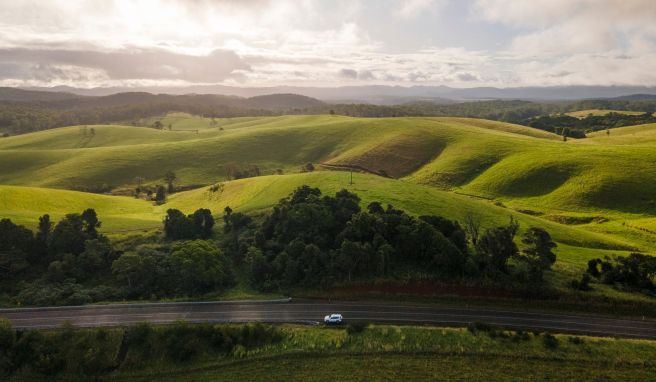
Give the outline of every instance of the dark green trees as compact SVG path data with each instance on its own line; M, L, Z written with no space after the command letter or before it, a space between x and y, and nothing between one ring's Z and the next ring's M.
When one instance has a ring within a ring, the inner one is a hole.
M156 191L155 202L158 204L164 204L166 201L166 191L165 187L161 186L157 186Z
M336 193L334 197L322 195L319 189L303 186L277 204L262 224L244 233L238 241L245 261L251 269L253 282L262 289L300 285L312 286L329 285L335 282L379 277L391 274L401 267L413 267L449 277L462 275L467 257L466 250L462 252L464 234L457 223L437 217L415 218L389 206L385 209L378 203L370 204L367 212L360 210L360 200L358 196L345 190ZM226 229L234 227L236 219L231 210L226 210Z
M234 280L231 262L213 242L199 240L176 242L172 247L170 253L162 252L146 247L142 247L132 252L126 252L113 262L111 267L115 278L127 289L129 296L134 297L167 296L180 295L198 295L213 291L220 290L232 284Z
M164 220L164 232L167 239L176 240L207 239L212 235L212 230L214 226L215 222L210 210L206 209L199 209L189 216L185 216L182 212L176 209L169 209Z
M32 232L27 228L15 224L8 219L2 219L0 222L0 274L3 278L16 276L29 267L28 260L34 248L34 240Z
M522 251L522 255L519 259L527 264L529 278L534 281L540 281L543 275L543 271L550 269L556 260L556 256L552 251L557 245L553 242L549 233L543 229L535 227L530 227L523 236L522 241L526 246Z
M229 260L223 254L215 245L207 241L198 240L175 243L170 256L173 272L172 280L174 285L178 285L180 290L190 294L200 294L219 289L229 285L234 281Z
M486 230L484 234L479 238L475 247L479 262L484 272L490 275L497 273L508 273L508 261L512 258L517 256L519 252L518 248L514 241L514 238L519 228L517 222L511 219L510 223L506 226L497 227Z

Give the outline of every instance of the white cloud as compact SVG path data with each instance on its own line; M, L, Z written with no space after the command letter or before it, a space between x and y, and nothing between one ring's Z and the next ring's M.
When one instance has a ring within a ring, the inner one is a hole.
M445 5L446 1L444 0L402 0L400 7L398 11L398 15L403 18L408 19L414 18L425 12L435 11L437 9Z
M445 37L433 39L434 28L419 25L425 19L418 16L444 10L449 0L323 0L119 0L98 2L67 0L13 0L0 7L0 83L83 84L87 86L135 84L147 81L198 83L218 82L251 85L321 85L379 83L402 84L444 84L456 86L505 86L578 84L617 85L624 84L655 85L656 47L656 0L470 0L470 13L457 16L462 23L475 22L511 35L495 42L495 49L466 49ZM391 49L384 34L376 34L372 25L396 32L409 41L422 41L421 48ZM468 7L449 7L447 11L462 10ZM401 30L394 22L406 25ZM211 52L226 52L217 56Z

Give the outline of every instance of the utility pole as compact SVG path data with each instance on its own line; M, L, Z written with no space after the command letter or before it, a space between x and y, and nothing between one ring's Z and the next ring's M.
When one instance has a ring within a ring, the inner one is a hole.
M353 171L351 168L350 173L350 183L348 184L352 185L353 183Z

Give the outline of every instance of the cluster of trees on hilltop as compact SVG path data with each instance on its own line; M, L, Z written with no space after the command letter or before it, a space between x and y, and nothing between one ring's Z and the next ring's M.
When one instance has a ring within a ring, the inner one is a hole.
M342 282L392 276L411 271L414 275L453 279L481 277L539 284L544 270L549 269L556 257L551 251L555 245L546 231L538 228L530 228L522 239L527 248L521 253L514 241L519 226L512 219L509 225L490 229L479 235L476 222L471 220L469 228L439 216L413 217L391 206L384 207L376 202L369 204L366 211L361 210L358 196L345 190L340 191L334 196L323 196L319 189L303 186L277 204L262 223L257 224L245 215L227 210L225 216L225 249L228 254L247 265L254 285L263 290L284 289L297 286L314 288ZM473 244L472 251L467 241Z
M646 113L641 115L630 115L613 112L603 116L598 116L590 115L583 118L578 118L566 115L551 115L541 116L527 120L524 124L535 128L577 138L585 137L585 132L590 132L604 130L619 127L636 125L652 123L656 123L656 117L650 113Z

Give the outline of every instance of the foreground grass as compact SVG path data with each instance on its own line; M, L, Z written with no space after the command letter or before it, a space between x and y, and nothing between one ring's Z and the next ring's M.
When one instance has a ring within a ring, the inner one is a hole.
M651 380L656 370L653 358L656 343L648 341L590 338L580 338L580 343L571 342L571 336L557 335L558 344L554 349L544 345L544 335L527 334L523 340L511 332L504 337L494 337L482 332L473 334L463 329L446 329L427 327L374 326L358 334L347 334L345 330L337 329L284 326L285 339L280 343L248 351L241 351L216 359L201 357L189 363L179 364L164 361L145 370L122 370L105 379L116 381L144 381L156 379L162 381L215 381L219 380L260 381L399 380L419 381L437 379L456 380L489 380L493 381L516 380Z
M400 354L352 355L306 356L284 356L249 362L237 362L206 370L191 371L172 376L158 377L159 381L279 381L422 381L438 380L463 381L483 380L487 381L550 380L603 380L650 381L655 371L653 368L629 367L607 367L602 363L594 364L552 360L518 359L499 357L471 356L454 356L435 354L420 354L414 355ZM112 380L149 381L150 377L140 378L118 378Z

